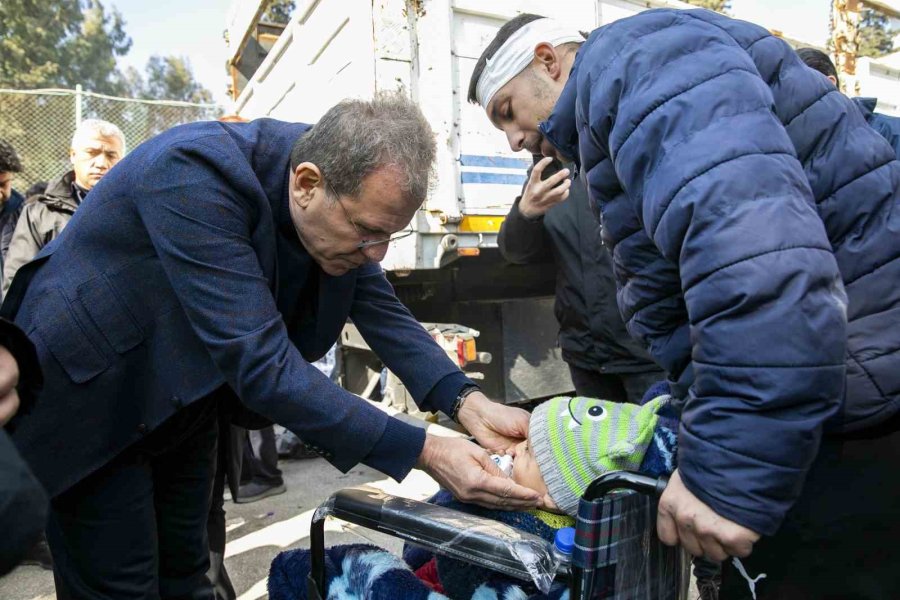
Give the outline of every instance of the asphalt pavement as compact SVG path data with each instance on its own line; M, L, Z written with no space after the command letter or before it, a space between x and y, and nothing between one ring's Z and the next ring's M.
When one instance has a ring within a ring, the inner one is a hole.
M415 471L400 485L374 470L360 465L344 475L321 458L282 461L278 464L283 471L287 492L249 504L235 504L226 500L228 536L226 551L226 567L240 600L253 600L266 597L265 583L271 561L279 552L288 549L309 547L309 524L314 509L335 491L347 487L368 484L402 496L423 499L437 490L437 484L421 471ZM21 566L0 580L0 597L4 600L55 600L52 572L34 566ZM371 542L398 552L403 544L396 539L373 532L329 523L326 529L326 544Z

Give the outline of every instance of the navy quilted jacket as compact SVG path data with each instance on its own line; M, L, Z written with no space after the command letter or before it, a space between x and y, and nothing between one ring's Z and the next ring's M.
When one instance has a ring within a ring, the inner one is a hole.
M887 419L900 409L900 165L886 141L869 127L852 102L800 62L788 45L757 26L701 10L652 10L596 30L581 48L560 99L541 132L564 154L579 160L592 197L601 209L604 241L613 252L621 308L628 327L676 381L675 391L684 400L679 471L688 489L722 515L766 535L773 534L798 495L823 433L859 430Z

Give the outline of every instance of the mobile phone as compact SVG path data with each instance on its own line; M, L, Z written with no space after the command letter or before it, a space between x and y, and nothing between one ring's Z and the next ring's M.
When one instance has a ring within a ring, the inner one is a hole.
M541 181L545 180L552 176L565 167L562 162L555 158L546 166L541 174ZM539 156L534 156L534 164L536 164L545 157ZM561 180L557 185L561 184L563 180Z

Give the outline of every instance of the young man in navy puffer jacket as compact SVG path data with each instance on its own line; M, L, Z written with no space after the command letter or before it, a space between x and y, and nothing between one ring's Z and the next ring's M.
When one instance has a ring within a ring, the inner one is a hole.
M641 340L672 379L674 396L682 403L679 467L660 503L658 532L663 540L717 560L738 555L752 576L768 574L756 583L758 598L883 598L897 596L900 580L891 550L900 534L900 487L891 473L900 458L900 198L900 165L888 143L869 127L855 106L826 80L805 67L788 45L760 27L702 10L648 11L595 30L584 42L572 28L522 15L503 28L476 65L468 97L483 106L492 123L506 134L511 148L576 161L601 215L604 243L612 254L619 287L619 305L631 334ZM728 598L752 593L728 562L722 578Z

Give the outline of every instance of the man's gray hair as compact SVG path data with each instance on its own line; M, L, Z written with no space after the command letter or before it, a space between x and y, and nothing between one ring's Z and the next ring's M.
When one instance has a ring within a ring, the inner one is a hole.
M71 147L75 148L83 137L89 136L93 137L98 135L104 137L113 137L118 138L121 142L124 155L126 148L126 144L124 134L115 124L99 119L87 119L82 121L74 133L72 138Z
M364 178L381 167L391 166L400 172L400 186L408 200L421 204L427 195L436 152L434 133L419 108L401 93L379 93L372 101L356 100L345 100L333 107L305 134L298 139L292 150L291 159L292 169L303 162L310 162L318 167L331 190L339 196L357 197Z

